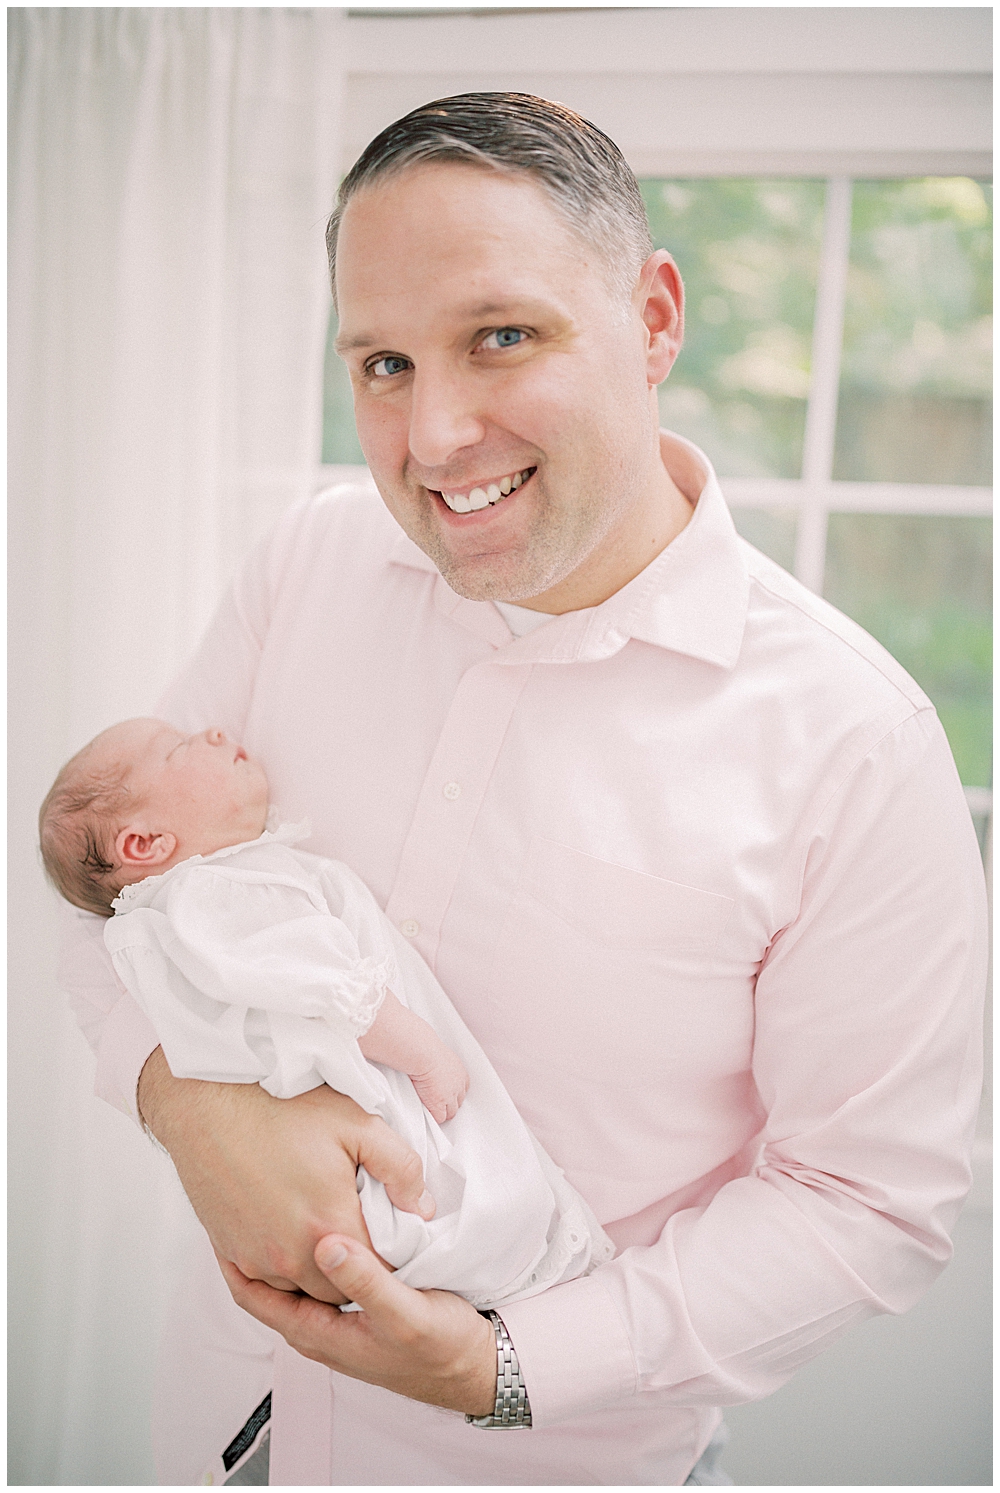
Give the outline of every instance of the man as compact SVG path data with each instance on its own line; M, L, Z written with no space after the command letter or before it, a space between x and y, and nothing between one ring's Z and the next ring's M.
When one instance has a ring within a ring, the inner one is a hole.
M185 730L218 723L262 760L284 817L310 816L313 848L351 863L436 972L536 1134L597 1212L622 1252L593 1275L507 1308L496 1326L449 1292L417 1293L397 1284L368 1251L353 1184L360 1162L384 1180L400 1207L433 1208L403 1143L328 1089L279 1103L256 1088L175 1081L134 1006L109 994L99 1051L103 1092L140 1114L171 1154L236 1300L263 1328L230 1309L204 1259L171 1319L165 1443L190 1443L163 1466L193 1482L202 1433L233 1438L220 1481L259 1436L273 1388L272 1483L684 1483L711 1441L720 1405L765 1395L858 1318L909 1307L950 1256L947 1230L968 1187L983 972L983 895L977 847L944 737L927 699L878 645L737 538L712 473L694 447L657 431L656 390L681 348L683 288L670 255L652 250L635 181L613 144L568 109L523 95L478 94L429 104L382 133L346 178L330 233L342 352L351 371L359 436L382 501L363 487L296 508L249 563L164 712ZM496 1409L498 1343L523 1390L519 1435L470 1426Z

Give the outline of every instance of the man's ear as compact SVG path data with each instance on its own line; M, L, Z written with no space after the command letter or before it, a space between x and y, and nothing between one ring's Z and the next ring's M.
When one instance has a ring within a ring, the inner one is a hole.
M146 833L138 826L128 826L120 831L115 841L116 856L123 865L131 867L156 867L170 860L177 846L176 837L171 833L159 834Z
M647 338L647 379L650 386L656 386L666 378L682 346L684 327L684 289L677 266L667 250L658 250L645 262L636 287Z

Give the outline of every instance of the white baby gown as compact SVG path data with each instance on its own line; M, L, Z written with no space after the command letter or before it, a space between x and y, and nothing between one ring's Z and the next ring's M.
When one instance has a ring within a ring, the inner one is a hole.
M286 825L253 841L186 860L164 873L123 889L104 932L118 975L152 1022L174 1076L224 1082L258 1083L277 1098L290 1098L325 1083L385 1120L419 1155L438 1211L430 1222L392 1206L382 1184L361 1169L358 1178L361 1205L374 1248L412 1288L449 1288L480 1308L498 1307L584 1274L614 1255L614 1247L588 1207L530 1133L494 1070L425 963L395 929L363 882L345 865L292 847L307 827ZM431 1026L462 1060L470 1076L470 1088L456 1116L441 1126L426 1112L407 1075L364 1059L356 1040L370 1028L387 989Z

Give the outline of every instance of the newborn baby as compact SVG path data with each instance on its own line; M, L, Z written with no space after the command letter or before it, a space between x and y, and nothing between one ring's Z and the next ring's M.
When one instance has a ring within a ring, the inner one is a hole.
M367 887L345 865L292 847L307 832L302 825L268 830L268 785L263 769L215 728L189 737L162 721L138 718L104 731L63 768L39 812L44 866L63 897L109 919L104 939L122 981L152 1021L174 1076L226 1082L258 1082L274 1096L287 1099L325 1082L392 1126L419 1155L438 1211L430 1222L393 1208L381 1183L359 1170L360 1202L375 1251L412 1287L455 1290L480 1308L497 1307L587 1272L613 1255L613 1247L589 1209L527 1130L495 1072L425 964L384 915Z

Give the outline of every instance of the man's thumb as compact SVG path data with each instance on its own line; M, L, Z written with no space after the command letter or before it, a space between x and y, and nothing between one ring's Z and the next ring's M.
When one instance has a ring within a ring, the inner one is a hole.
M348 1299L364 1309L377 1306L385 1295L387 1286L391 1287L392 1275L371 1252L358 1242L348 1237L332 1234L320 1239L314 1251L314 1259L319 1269Z
M343 1264L348 1257L348 1251L345 1244L335 1236L326 1236L319 1242L314 1252L314 1258L317 1265L324 1274L328 1274Z

